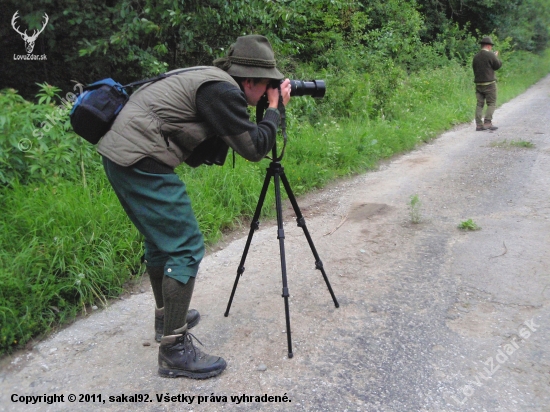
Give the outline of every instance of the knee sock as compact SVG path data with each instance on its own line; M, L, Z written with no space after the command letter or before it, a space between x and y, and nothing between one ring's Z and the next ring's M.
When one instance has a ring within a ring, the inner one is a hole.
M164 267L158 266L160 267L151 267L147 267L147 272L149 275L150 281L154 296L157 308L161 310L164 306L163 293L163 287Z
M180 328L186 324L187 314L193 292L195 280L195 278L191 276L186 284L180 282L168 276L164 276L163 281L162 288L164 300L164 336L173 335L175 330Z

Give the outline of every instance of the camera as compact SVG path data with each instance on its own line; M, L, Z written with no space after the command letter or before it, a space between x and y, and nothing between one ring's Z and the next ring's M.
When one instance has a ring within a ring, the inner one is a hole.
M227 144L219 137L206 139L196 147L185 161L186 164L194 168L203 164L208 165L217 165L221 166L224 164L229 148Z
M314 98L320 98L324 97L326 90L325 80L313 80L309 81L297 80L290 80L291 88L291 96L310 96ZM282 79L281 81L274 81L271 85L272 88L276 88L282 83Z
M290 80L291 86L291 96L310 96L314 98L320 98L324 97L326 90L326 86L324 80L313 80L309 81L295 80Z

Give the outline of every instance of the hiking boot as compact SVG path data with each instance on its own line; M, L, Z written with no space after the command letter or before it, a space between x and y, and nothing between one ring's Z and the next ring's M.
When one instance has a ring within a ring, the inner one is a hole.
M495 126L494 126L490 120L489 121L485 120L484 123L483 128L486 130L496 130L499 128Z
M158 372L161 377L167 377L171 378L182 377L186 377L196 379L204 379L216 376L223 372L227 365L223 358L216 356L212 356L204 353L194 346L192 338L196 340L200 343L196 338L187 331L187 325L175 331L176 335L163 336L159 347L158 362L159 367Z
M164 323L164 308L161 309L155 308L155 340L160 343L163 335ZM198 324L200 319L200 315L198 311L194 309L190 309L187 314L187 319L186 317L187 324L187 328L190 329Z
M483 125L477 125L476 127L476 131L484 131L486 130Z

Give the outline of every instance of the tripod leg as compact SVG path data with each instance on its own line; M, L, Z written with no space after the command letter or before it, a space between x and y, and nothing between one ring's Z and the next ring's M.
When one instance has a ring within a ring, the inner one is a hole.
M283 288L282 293L282 297L284 298L287 336L288 348L288 357L293 358L290 322L290 315L288 297L289 299L289 291L287 281L286 263L284 245L284 233L282 213L282 204L280 190L279 174L275 172L274 179L277 219L278 235L280 250L282 277Z
M315 265L316 269L320 270L336 308L338 308L339 304L336 298L329 281L324 269L323 264L317 252L309 232L306 225L305 220L301 212L286 176L283 170L280 174L281 179L290 201L296 214L297 225L302 228L306 237L307 241L314 256L315 260Z
M267 171L257 205L251 224L250 229L246 243L238 269L237 274L231 294L226 311L223 316L228 317L229 312L236 290L240 276L242 275L245 269L244 265L255 229L256 231L259 227L259 218L264 201L272 174L271 170L267 168Z

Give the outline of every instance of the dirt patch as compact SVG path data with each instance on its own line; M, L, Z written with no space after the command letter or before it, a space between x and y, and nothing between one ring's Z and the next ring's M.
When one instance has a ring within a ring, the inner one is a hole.
M348 219L355 222L370 219L374 217L379 215L383 215L391 211L391 207L387 205L383 204L375 204L364 203L352 205L351 209L348 215Z

